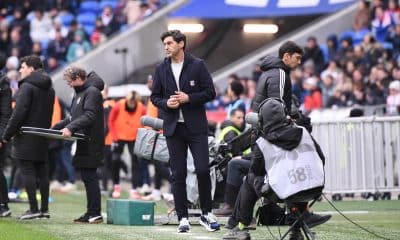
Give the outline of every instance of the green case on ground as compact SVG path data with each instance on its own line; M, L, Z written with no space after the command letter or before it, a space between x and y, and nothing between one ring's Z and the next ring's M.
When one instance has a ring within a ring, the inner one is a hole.
M107 199L107 224L125 225L148 226L154 225L154 207L155 203L148 201L131 200L125 199Z

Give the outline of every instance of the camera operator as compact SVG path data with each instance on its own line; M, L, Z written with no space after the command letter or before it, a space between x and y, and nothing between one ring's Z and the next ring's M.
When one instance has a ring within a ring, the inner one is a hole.
M269 98L275 97L283 101L285 107L288 112L291 112L292 97L291 92L292 88L290 78L290 71L300 65L303 53L303 49L295 43L291 41L287 41L280 46L279 51L279 57L267 55L263 61L260 67L263 72L258 81L256 93L253 104L252 109L258 111L262 102ZM253 185L255 177L254 172L250 171L242 185L235 206L233 213L228 222L228 228L233 228L242 219L247 219L239 225L239 229L243 231L244 225L249 225L252 218L253 207L258 198L259 198L255 192ZM234 231L226 233L225 239L246 239L248 233L240 231ZM261 153L257 147L258 151L253 151L252 161L255 159L259 158L263 159ZM292 239L300 239L294 235ZM318 215L312 215L315 217L320 220ZM324 221L315 221L320 224ZM264 177L265 173L260 175ZM263 183L263 177L261 181Z

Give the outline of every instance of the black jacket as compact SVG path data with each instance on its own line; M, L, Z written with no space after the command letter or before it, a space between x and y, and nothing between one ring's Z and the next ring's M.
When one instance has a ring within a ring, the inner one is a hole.
M20 128L24 126L43 128L50 128L54 102L55 93L52 87L52 82L49 76L42 69L35 71L27 77L19 82L19 89L16 95L16 105L2 137L3 140L10 141L14 136L11 155L15 159L38 161L47 161L48 157L48 139L42 137L30 135L23 135L19 134Z
M75 155L73 161L73 165L78 168L97 168L102 164L104 145L104 124L103 101L101 91L104 87L104 82L95 72L89 73L83 86L75 87L75 95L72 101L71 110L71 117L63 120L52 128L57 129L68 128L73 133L82 133L89 137L90 141L78 141Z
M257 85L256 94L254 98L253 103L252 109L258 113L259 106L261 102L268 98L272 98L273 97L281 99L285 102L285 105L288 112L292 111L291 110L292 87L290 77L290 70L278 57L267 55L263 61L261 65L261 69L263 72L258 81Z
M9 81L5 75L1 71L0 74L0 136L2 136L5 128L6 128L9 119L11 114L11 95L12 95L10 87Z
M179 81L180 90L189 95L189 102L180 106L185 123L188 127L189 131L193 133L208 133L208 126L204 104L209 101L215 98L216 94L212 79L203 61L185 52L185 56L182 70ZM156 67L151 98L152 103L159 109L159 114L164 121L163 128L165 136L172 136L174 132L179 116L179 109L171 109L167 107L167 100L178 90L171 67L171 58L167 58Z

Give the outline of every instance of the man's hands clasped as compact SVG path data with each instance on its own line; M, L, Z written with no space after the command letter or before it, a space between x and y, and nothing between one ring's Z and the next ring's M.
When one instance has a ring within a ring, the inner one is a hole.
M177 109L182 104L189 102L189 97L186 93L179 91L175 91L175 94L170 96L170 97L167 101L167 106L172 109Z

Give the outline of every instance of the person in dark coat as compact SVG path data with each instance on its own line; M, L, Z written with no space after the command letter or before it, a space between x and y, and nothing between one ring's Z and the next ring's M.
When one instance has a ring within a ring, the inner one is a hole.
M1 137L11 114L11 91L10 87L9 80L4 73L0 71L0 135ZM0 149L0 217L7 217L11 215L11 211L8 207L8 192L6 179L3 172L3 168L5 164L6 155L5 154L5 146ZM0 70L4 67L5 63L5 59L0 57Z
M28 196L30 208L18 218L21 220L40 218L49 218L48 205L49 190L48 161L48 139L42 137L31 135L19 134L20 128L23 126L42 128L50 128L55 94L52 85L51 79L43 70L43 64L39 57L31 55L21 58L21 67L19 71L21 75L21 79L16 97L16 105L2 137L2 143L8 142L13 138L11 153L11 157L17 160L21 171L23 180ZM39 212L36 196L37 180L39 180L39 186L41 197L41 207Z
M268 55L265 57L261 65L261 69L263 72L257 83L256 94L253 101L252 109L257 112L261 102L268 98L275 97L283 100L287 110L290 112L292 101L292 86L290 78L290 71L295 68L300 64L303 53L303 49L295 43L291 41L284 42L279 49L279 57Z
M81 173L81 177L85 187L87 199L87 212L73 221L77 223L100 223L104 220L101 215L101 198L99 184L99 180L97 174L97 168L102 165L102 160L104 156L104 125L103 100L101 92L104 87L104 82L95 72L91 72L87 75L84 69L77 67L69 67L64 72L64 78L67 82L69 86L73 87L75 91L75 95L72 101L71 112L71 117L64 119L53 127L53 129L61 129L64 137L69 137L74 133L83 133L90 139L85 141L78 141L75 155L73 159L73 164Z
M174 30L163 33L161 37L167 57L156 67L151 98L152 103L158 108L164 121L163 128L170 156L170 163L172 175L172 187L177 215L180 222L178 229L178 233L187 232L191 229L188 219L188 211L186 185L187 167L187 152L190 147L194 160L195 169L198 181L200 204L202 211L200 222L208 231L217 231L221 227L211 213L212 208L211 191L211 183L209 169L209 153L207 136L208 132L208 126L204 104L214 99L216 95L212 79L203 60L197 58L186 52L185 53L186 41L186 36L178 30Z

